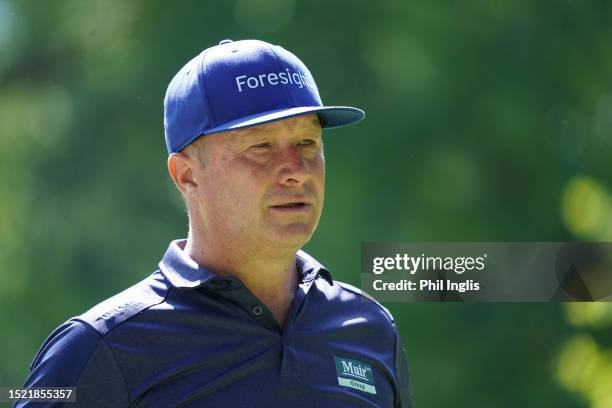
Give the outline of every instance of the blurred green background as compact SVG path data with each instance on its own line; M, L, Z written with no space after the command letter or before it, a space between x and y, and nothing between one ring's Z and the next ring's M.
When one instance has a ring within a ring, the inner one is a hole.
M0 353L0 386L21 385L35 352L55 326L152 273L170 240L186 236L186 213L166 171L162 119L162 99L172 75L192 56L223 39L258 38L288 47L308 65L327 104L348 104L364 108L368 118L358 126L326 132L327 183L326 206L318 231L306 249L328 266L336 279L359 285L361 241L612 241L612 4L608 1L407 1L239 0L235 1L87 0L26 1L0 0ZM612 308L607 304L427 304L387 303L398 321L413 373L414 402L416 407L612 407Z

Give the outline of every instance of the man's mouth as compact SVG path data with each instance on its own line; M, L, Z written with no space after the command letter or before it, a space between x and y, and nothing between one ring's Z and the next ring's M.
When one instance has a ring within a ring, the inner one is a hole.
M299 212L309 210L312 205L306 202L298 201L300 202L291 202L275 205L269 206L274 210L285 212Z
M294 203L288 203L286 204L273 206L273 207L278 208L291 208L307 206L309 204L307 204L303 202L296 202Z

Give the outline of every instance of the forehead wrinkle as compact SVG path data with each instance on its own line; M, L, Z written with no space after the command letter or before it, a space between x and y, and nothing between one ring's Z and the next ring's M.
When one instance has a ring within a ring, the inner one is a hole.
M263 136L267 133L272 133L278 131L278 128L286 128L287 133L292 133L303 128L307 131L314 130L320 134L322 129L316 115L310 116L308 121L302 120L308 116L300 116L276 121L256 126L240 129L221 132L211 136L217 137L217 138L230 145L234 145L242 143L245 139Z
M315 131L319 135L321 135L321 126L315 126L313 122L300 120L292 118L286 120L277 122L274 127L270 129L271 132L276 133L281 133L285 134L289 137L300 137L304 135L308 135ZM261 131L264 132L263 128Z
M298 127L313 127L319 129L321 128L320 123L316 114L311 114L307 115L302 115L279 120L271 122L250 128L244 130L251 130L255 132L263 132L268 131L265 129L273 129L279 127L286 127L292 130Z
M278 123L292 129L304 127L305 128L313 128L320 129L320 123L317 116L313 114L309 114L311 115L298 116L280 121Z

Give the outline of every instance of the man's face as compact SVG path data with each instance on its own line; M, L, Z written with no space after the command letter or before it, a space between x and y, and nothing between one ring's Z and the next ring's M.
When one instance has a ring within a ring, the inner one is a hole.
M194 169L194 177L198 185L195 203L201 219L191 221L199 223L208 239L223 240L231 245L252 245L248 248L263 247L294 250L301 247L309 240L319 221L324 199L324 160L321 128L315 114L286 119L246 129L206 136L195 142L202 143L203 155L203 165Z

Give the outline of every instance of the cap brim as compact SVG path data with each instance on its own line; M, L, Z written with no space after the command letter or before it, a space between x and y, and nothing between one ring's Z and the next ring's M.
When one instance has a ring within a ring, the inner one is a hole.
M299 107L275 110L260 113L244 117L207 130L203 134L209 134L251 127L275 121L297 116L315 113L319 116L322 128L335 128L350 125L361 121L365 116L365 112L358 108L343 106L332 106L326 107L316 106L314 107Z

